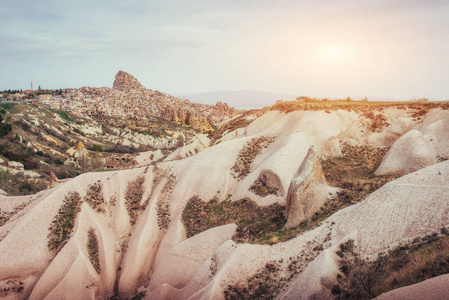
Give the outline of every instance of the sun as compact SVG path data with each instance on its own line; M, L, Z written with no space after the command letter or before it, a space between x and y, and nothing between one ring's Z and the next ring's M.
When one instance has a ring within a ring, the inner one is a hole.
M328 46L323 49L323 52L324 56L330 59L336 59L343 58L344 56L344 51L343 47L334 45L330 46Z

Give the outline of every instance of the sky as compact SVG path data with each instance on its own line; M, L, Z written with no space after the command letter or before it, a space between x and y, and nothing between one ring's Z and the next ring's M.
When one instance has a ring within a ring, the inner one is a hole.
M86 86L111 87L116 73L122 70L134 75L145 87L177 95L220 91L253 90L319 97L339 98L344 97L377 99L406 100L424 97L433 100L449 100L449 0L249 0L151 1L79 0L75 1L55 0L2 0L0 13L0 89L28 89L32 80L35 87L54 89Z

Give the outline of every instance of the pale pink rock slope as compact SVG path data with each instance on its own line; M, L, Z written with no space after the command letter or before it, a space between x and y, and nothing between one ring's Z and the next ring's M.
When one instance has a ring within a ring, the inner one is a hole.
M231 240L236 226L232 225L215 228L188 239L181 219L182 211L191 197L196 196L206 201L215 197L222 201L229 197L233 201L248 197L262 205L277 203L285 205L288 188L310 147L314 147L318 155L334 155L339 153L343 141L353 145L390 146L409 130L419 130L423 136L432 136L428 147L441 157L445 156L446 127L448 116L443 110L431 110L421 123L408 117L407 111L388 107L384 113L390 125L375 133L369 130L367 120L358 113L339 110L328 113L321 111L299 111L288 113L271 111L256 119L247 127L228 135L227 139L188 158L145 166L129 170L84 174L54 188L27 197L8 197L0 194L0 207L3 212L15 211L0 229L0 289L15 283L24 287L20 292L9 291L0 295L7 299L104 299L117 293L121 297L129 297L143 290L147 291L146 299L225 299L224 290L230 285L243 285L271 260L279 262L280 277L290 277L275 299L305 299L318 295L328 299L338 271L336 251L340 243L353 238L363 255L373 255L399 242L434 232L449 224L449 162L439 163L400 178L384 186L362 202L339 211L327 219L322 225L291 240L273 245L238 244ZM77 217L73 234L65 246L57 253L47 248L49 229L67 193L77 191L83 199L89 186L95 182L103 186L104 200L103 211L97 211L84 202ZM238 181L232 174L232 168L241 150L248 141L263 136L275 139L254 160L246 177ZM143 209L138 210L135 225L130 222L125 196L128 184L140 177L144 177L142 201ZM249 189L264 171L275 175L284 193L263 197L256 194ZM87 248L88 232L92 228L98 237L100 270L98 274L90 261ZM290 257L306 257L307 261L299 259L297 273L292 274L289 270ZM165 207L168 218L163 219L160 214L160 206Z

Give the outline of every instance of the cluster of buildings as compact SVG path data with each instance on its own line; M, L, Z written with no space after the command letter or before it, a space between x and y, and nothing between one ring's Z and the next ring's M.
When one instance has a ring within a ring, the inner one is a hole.
M149 126L149 116L154 116L159 117L176 122L181 125L190 125L195 128L207 131L211 129L207 119L202 113L206 112L204 105L193 105L187 100L180 99L168 94L148 89L120 89L83 87L78 89L64 89L60 95L55 93L42 93L37 95L30 99L27 95L32 91L26 91L10 95L10 100L25 101L37 105L46 105L53 109L67 111L79 116L88 115L100 120L125 123L129 126L141 127L145 127ZM176 115L190 116L186 121L185 117L183 120L175 118Z
M119 71L116 75L113 88L101 87L84 87L77 89L69 89L50 91L36 91L30 90L9 95L10 99L26 101L38 105L44 104L55 110L67 111L80 116L88 115L117 125L124 124L130 127L143 128L148 127L150 118L158 117L182 125L186 125L203 132L213 131L211 123L219 123L238 114L237 110L229 107L223 103L217 103L217 105L209 105L193 103L186 99L181 99L165 93L144 88L130 73Z

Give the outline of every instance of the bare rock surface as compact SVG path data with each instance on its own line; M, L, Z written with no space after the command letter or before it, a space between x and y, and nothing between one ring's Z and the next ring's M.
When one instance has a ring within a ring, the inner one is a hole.
M114 89L123 89L121 88L128 89L144 89L144 88L134 76L128 73L123 71L120 71L116 74L113 86Z
M429 143L418 130L412 130L400 137L393 145L387 153L381 164L374 174L378 175L401 174L406 174L431 165L436 163L436 156L432 146Z
M449 283L449 273L444 275L438 276L416 284L396 289L381 295L374 299L383 300L393 300L412 299L416 300L439 299L449 299L448 291Z
M311 147L299 168L293 178L288 191L287 196L286 216L287 220L285 227L287 229L298 226L302 221L312 215L321 208L328 198L328 190L325 178L317 155L313 147Z

